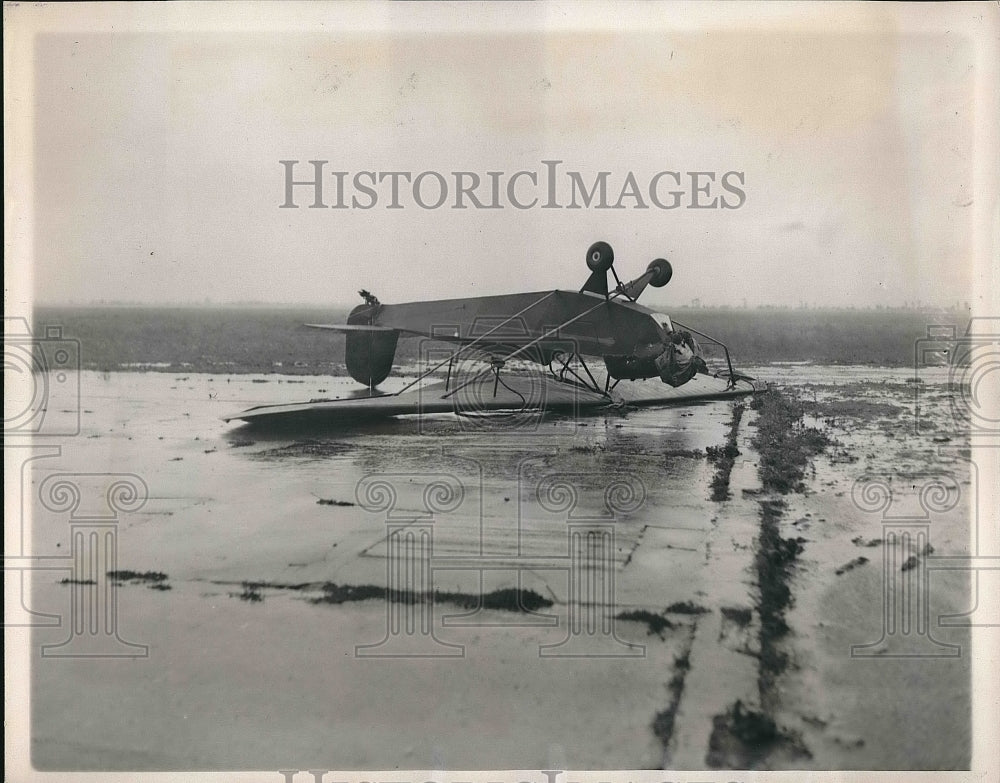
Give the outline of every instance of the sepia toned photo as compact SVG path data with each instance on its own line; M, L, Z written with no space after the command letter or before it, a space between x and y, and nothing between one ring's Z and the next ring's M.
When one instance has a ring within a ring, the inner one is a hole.
M998 265L1000 15L995 4L180 3L5 5L4 609L8 780L194 779L338 783L564 783L769 780L788 770L832 780L987 779L997 773L1000 546L996 507L1000 460L1000 307Z

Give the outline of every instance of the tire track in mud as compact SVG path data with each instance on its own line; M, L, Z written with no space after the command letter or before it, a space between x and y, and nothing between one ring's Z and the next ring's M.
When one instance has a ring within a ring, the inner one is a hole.
M686 677L691 667L690 658L697 630L698 617L694 616L690 625L690 635L680 654L674 658L674 674L666 685L671 697L665 709L657 713L654 718L651 727L654 734L661 742L663 746L663 769L670 768L670 748L679 707L684 693Z
M718 504L705 543L704 568L711 569L708 590L697 592L697 603L691 600L675 602L668 610L690 614L689 637L675 657L670 679L665 684L668 695L666 705L653 718L651 729L662 745L662 768L696 769L703 767L713 715L723 710L734 694L743 695L747 683L754 683L754 662L747 654L753 632L747 619L753 615L748 599L750 556L750 545L758 529L755 515L742 512L741 488L758 485L752 464L735 459L750 446L740 428L746 405L735 403L723 444L708 450L717 467L709 489Z
M730 499L729 487L731 474L736 458L740 453L737 444L739 429L745 407L742 403L735 403L732 408L733 412L726 441L722 447L708 447L707 452L707 459L716 465L716 472L711 483L711 500L718 502Z
M779 698L777 683L790 660L784 642L789 630L784 614L793 601L790 583L804 540L782 538L779 525L785 510L783 495L804 490L803 478L811 459L823 450L829 441L821 431L803 426L799 402L774 390L755 397L749 408L756 414L754 437L739 436L743 407L735 408L726 443L717 449L717 473L712 485L712 498L720 502L719 525L733 540L732 552L718 546L705 567L712 568L710 613L692 624L690 645L675 661L674 673L666 687L672 696L666 708L656 715L652 728L664 746L664 767L753 769L812 756L799 735L775 722ZM735 462L740 453L738 443L757 453L756 465ZM728 489L733 468L736 486L747 485L735 500ZM747 507L756 500L756 510Z
M750 407L758 412L757 431L751 442L760 457L758 472L764 496L759 501L760 524L753 564L757 588L757 614L760 620L756 704L752 706L737 698L726 711L714 717L705 762L710 768L760 768L779 756L785 762L812 756L798 733L779 725L774 718L780 697L776 684L790 662L782 641L790 631L784 616L793 601L790 584L796 559L803 549L804 538L782 538L779 525L786 507L782 495L804 491L804 476L811 459L822 452L830 442L827 436L817 429L803 426L803 408L798 401L776 390L770 390L754 399Z

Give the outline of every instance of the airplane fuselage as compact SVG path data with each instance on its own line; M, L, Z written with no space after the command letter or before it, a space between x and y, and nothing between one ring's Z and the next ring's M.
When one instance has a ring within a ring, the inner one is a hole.
M555 352L575 353L586 356L629 355L642 346L662 342L665 335L652 310L632 302L613 300L589 292L549 291L371 306L363 305L355 309L348 320L349 324L369 324L465 345L482 345L485 350L514 350L540 338L535 350L526 350L523 357L547 363Z

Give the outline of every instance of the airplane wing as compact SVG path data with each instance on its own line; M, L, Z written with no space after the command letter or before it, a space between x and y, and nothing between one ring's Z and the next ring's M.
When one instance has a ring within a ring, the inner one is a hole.
M543 375L516 375L505 372L500 383L495 383L494 376L488 375L457 391L453 380L450 392L444 381L438 381L398 394L373 394L290 404L261 405L224 417L227 422L237 420L263 425L308 421L334 424L396 416L442 414L476 415L494 412L552 412L573 415L596 411L618 402L639 406L683 404L695 401L733 398L754 393L755 387L743 379L731 386L725 377L699 375L677 389L660 383L621 381L615 388L615 402L609 396Z
M304 324L303 326L310 328L343 332L387 332L396 331L393 327L374 325L329 324Z
M589 356L632 353L636 345L659 341L660 335L650 310L634 303L605 299L592 293L555 290L481 297L380 305L373 317L376 326L395 330L403 334L423 335L460 344L475 344L493 348L539 341L546 350L552 347Z

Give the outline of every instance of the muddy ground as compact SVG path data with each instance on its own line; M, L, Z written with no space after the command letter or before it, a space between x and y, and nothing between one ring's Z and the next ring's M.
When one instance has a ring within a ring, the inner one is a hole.
M219 416L261 402L301 400L338 393L346 379L85 372L80 375L82 430L57 455L35 460L25 471L25 491L37 498L55 473L133 473L149 488L145 505L118 518L113 584L119 638L149 648L146 658L31 657L31 761L42 769L339 769L648 768L963 769L971 762L969 633L957 616L973 608L973 589L965 572L933 570L933 556L969 554L973 520L967 438L950 423L945 372L928 373L915 385L903 370L807 366L756 368L782 390L789 416L733 401L513 423L447 416L328 430L269 432L221 423ZM73 549L68 512L33 502L30 551L51 557L56 568L33 573L27 604L35 611L68 617L74 602L86 618L96 590L64 556ZM855 487L859 478L880 475L892 491L892 506L878 509L878 489ZM32 650L67 640L68 626L35 630ZM797 473L772 458L795 450L782 431L802 448ZM921 496L933 472L950 478ZM894 611L885 595L916 602ZM915 427L914 405L923 400L921 427Z

